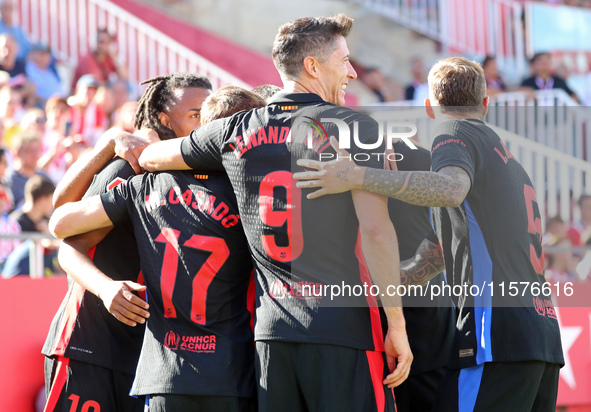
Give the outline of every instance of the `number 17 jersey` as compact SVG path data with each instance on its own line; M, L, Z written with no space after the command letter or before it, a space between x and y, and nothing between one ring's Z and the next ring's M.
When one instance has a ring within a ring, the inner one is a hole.
M251 397L254 393L254 352L248 294L252 273L252 264L234 197L227 176L220 174L204 174L180 172L146 174L134 177L101 197L106 212L114 225L131 220L139 249L142 272L146 284L150 315L132 390L132 395L159 394L178 394L235 397Z

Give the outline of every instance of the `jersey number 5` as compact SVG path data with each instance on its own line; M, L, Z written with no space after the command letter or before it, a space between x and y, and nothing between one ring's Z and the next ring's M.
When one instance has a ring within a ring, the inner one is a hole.
M195 276L192 283L192 297L191 320L196 323L202 325L206 323L206 306L207 290L214 277L230 255L229 249L222 238L194 235L183 244L183 246L205 251L212 252ZM177 314L172 298L176 280L179 258L179 246L178 242L180 231L165 227L154 241L165 243L164 257L161 274L161 288L165 318L176 318Z
M534 217L534 205L536 210L538 209L536 196L534 188L526 184L524 187L524 194L527 213L528 221L528 232L539 238L541 243L542 238L542 230L540 217ZM543 255L538 257L534 245L530 243L530 258L533 268L537 274L543 275L544 267Z

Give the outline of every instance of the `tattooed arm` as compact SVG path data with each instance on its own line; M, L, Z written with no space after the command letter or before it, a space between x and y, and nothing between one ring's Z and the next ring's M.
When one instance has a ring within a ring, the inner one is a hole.
M352 161L342 157L341 160L330 162L320 162L308 159L298 161L298 165L316 170L302 172L294 174L294 178L300 180L296 185L301 188L321 188L306 196L310 199L317 198L323 195L337 193L357 189L364 190L398 199L414 205L436 207L458 207L463 201L471 188L471 181L467 172L458 166L450 166L444 167L437 172L417 171L398 171L367 168L358 166Z
M458 207L463 201L471 188L471 182L468 173L461 168L456 166L443 167L439 172L414 171L410 172L395 172L368 168L365 173L362 188L364 190L395 198L414 205L437 207Z
M442 167L438 172L418 171L401 171L377 169L362 167L355 164L348 152L339 148L335 138L331 138L331 142L337 153L337 160L328 162L322 162L309 159L299 159L296 164L313 170L296 173L292 176L299 181L296 187L305 188L320 188L306 196L310 200L324 195L344 192L357 189L372 192L401 200L413 205L436 207L456 207L461 204L471 188L471 180L469 174L462 168L455 166Z
M418 248L415 254L412 258L405 260L401 262L401 284L410 285L425 285L434 277L440 273L445 269L443 260L439 246L428 239L424 239Z

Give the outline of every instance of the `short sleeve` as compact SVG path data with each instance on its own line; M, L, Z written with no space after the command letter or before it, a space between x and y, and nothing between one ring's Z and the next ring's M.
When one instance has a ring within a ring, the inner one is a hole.
M102 194L112 189L135 175L135 172L129 163L123 159L117 157L112 160L97 174L95 176L89 188L84 196L86 198L95 195Z
M455 166L464 169L469 175L472 182L474 182L475 169L476 169L474 153L472 149L472 144L468 139L463 136L461 122L456 120L443 123L436 132L437 136L434 141L432 146L431 155L432 170L436 172L445 167L450 166Z
M105 211L111 221L114 225L131 222L129 209L133 208L135 190L134 189L134 184L141 182L141 178L139 176L129 181L122 183L106 193L100 195L101 201Z
M221 161L221 156L225 129L228 124L226 119L219 119L191 132L189 136L185 137L181 143L181 153L185 162L189 167L203 171L214 172L223 171L223 167Z

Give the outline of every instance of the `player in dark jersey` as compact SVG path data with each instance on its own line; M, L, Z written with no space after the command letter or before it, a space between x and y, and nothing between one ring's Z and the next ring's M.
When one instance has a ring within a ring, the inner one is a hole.
M403 307L409 341L414 358L408 379L394 389L397 412L414 412L431 411L435 402L436 390L445 374L453 341L455 317L451 299L442 295L431 299L427 296L414 296L410 294L403 297ZM413 258L418 247L429 234L435 242L428 245L439 252L437 237L432 233L429 208L409 204L396 199L390 198L388 202L389 213L398 236L401 265L408 266L410 262L404 262ZM402 140L394 144L394 152L402 156L402 159L392 163L397 170L404 171L420 170L429 171L431 161L430 152L422 147L412 151ZM442 258L434 262L434 271L441 272L444 268ZM445 281L443 274L439 274L430 281L436 284L440 284ZM401 278L401 283L405 283Z
M536 288L541 291L544 281L541 241L540 216L532 183L524 170L507 149L497 134L482 121L487 112L488 102L483 71L479 65L466 59L457 57L440 61L431 70L429 76L430 96L426 103L428 117L448 120L438 126L432 148L432 172L385 172L361 168L344 161L326 164L304 160L300 163L322 172L303 172L300 177L311 181L298 183L303 187L323 187L310 197L356 188L361 188L393 197L415 205L433 206L434 225L442 246L448 282L452 285L484 286L483 294L469 293L454 298L458 316L455 339L450 358L450 372L440 387L436 410L472 410L551 411L555 409L560 365L564 364L558 324L550 297L534 293ZM523 282L527 287L520 289L518 297L510 297L506 288L512 282Z
M363 192L331 197L320 204L308 201L292 183L292 159L307 156L315 158L327 148L330 152L329 134L337 132L336 127L328 128L326 134L310 134L312 129L304 123L325 117L338 119L350 124L357 122L377 133L377 123L366 116L344 107L344 87L357 76L349 63L346 39L353 21L342 14L332 18L301 18L280 27L274 46L274 60L284 82L285 90L272 97L266 107L210 123L181 141L157 143L142 153L140 164L148 170L172 168L227 172L237 197L238 205L257 273L257 306L255 328L259 411L354 411L394 410L392 395L381 383L387 375L398 384L407 377L412 357L409 349L400 302L394 299L385 301L389 327L384 345L377 306L368 304L368 296L339 295L334 302L322 291L334 285L359 289L371 283L366 267L380 288L395 282L399 275L395 232L389 219L385 198ZM371 167L383 167L383 147L376 148L382 159L357 144L350 153L361 155ZM388 358L389 371L385 363L384 348ZM361 138L366 144L374 135Z
M128 222L133 224L140 252L142 271L147 287L148 301L152 302L152 309L132 391L132 395L150 395L149 410L254 411L254 350L247 291L251 285L252 265L232 190L226 174L196 174L192 172L172 172L137 176L104 195L69 204L57 210L52 224L60 237L69 236L87 231ZM241 110L264 106L265 102L257 96L243 89L227 86L210 95L203 106L203 121ZM254 307L254 289L251 302Z
M137 283L140 270L138 253L131 225L122 224L110 231L99 231L66 240L60 249L60 262L67 272L81 284L70 281L68 292L53 322L43 350L46 357L46 387L48 394L47 411L69 411L72 405L101 407L105 410L122 411L143 411L144 401L129 396L144 333L143 322L148 315L146 302L131 292L142 291L146 288ZM91 153L72 166L58 186L54 199L56 206L88 196L107 192L140 171L137 161L138 150L149 143L145 138L135 138L127 133L111 130L99 142ZM161 138L165 139L199 126L199 110L204 99L210 93L211 85L207 79L198 75L178 73L150 80L139 106L136 127L148 126L157 131ZM99 274L99 281L88 283L88 274ZM116 153L124 157L129 163L121 158L111 160ZM124 253L126 259L113 259L120 253Z

